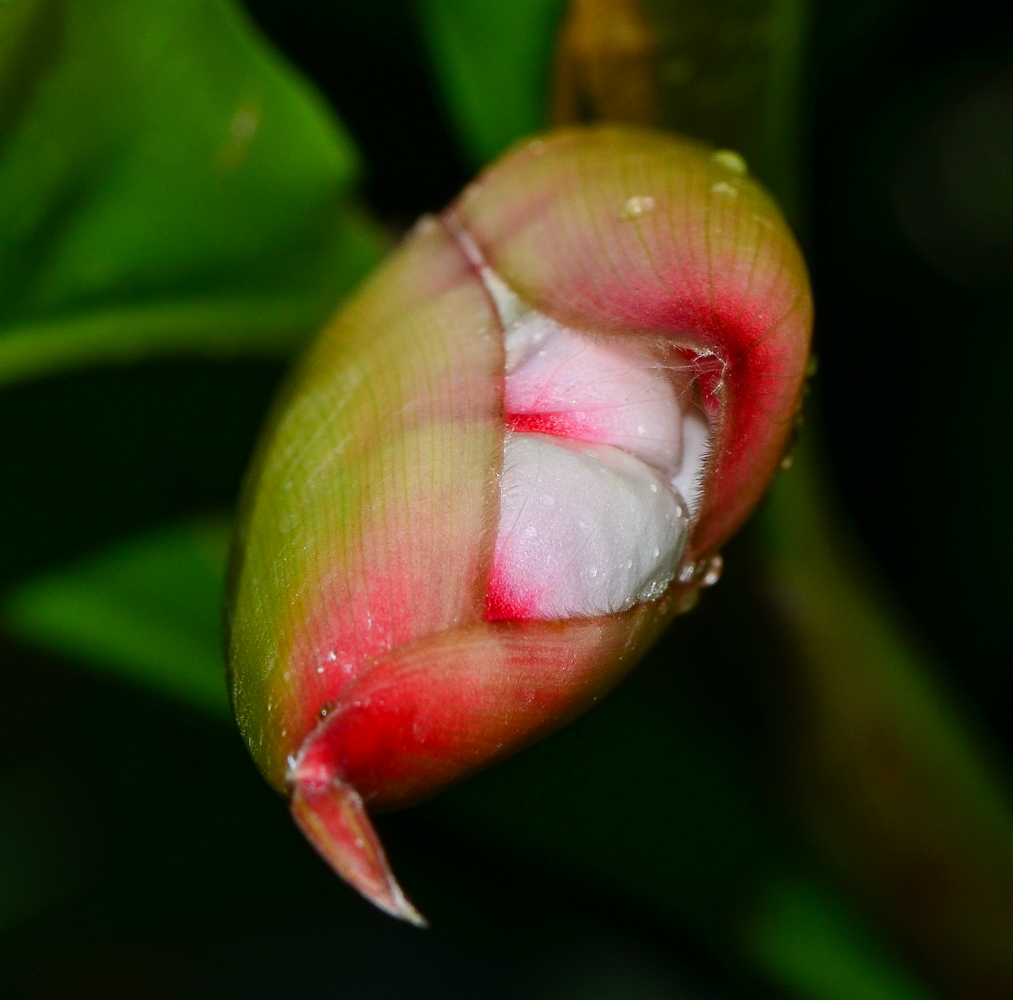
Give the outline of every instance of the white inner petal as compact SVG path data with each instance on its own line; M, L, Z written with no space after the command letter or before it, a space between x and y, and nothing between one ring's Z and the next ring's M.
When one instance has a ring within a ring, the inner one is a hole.
M686 504L691 519L696 517L702 498L704 472L710 449L710 429L703 416L691 409L682 417L682 458L679 470L670 480L671 485Z
M688 534L688 517L669 485L652 468L623 450L608 445L583 443L537 434L514 433L507 436L501 485L501 512L495 552L494 586L502 588L501 602L512 607L523 608L526 617L553 619L614 613L659 596L675 574Z
M682 465L682 415L672 382L648 357L638 354L635 347L618 342L607 343L570 330L537 313L530 313L506 335L506 362L505 407L509 418L528 417L522 429L549 433L578 440L611 444L641 458L668 477L674 477Z
M678 385L639 338L602 338L570 329L533 310L491 269L467 234L461 233L461 246L481 275L504 328L506 353L504 405L508 427L500 489L500 515L487 613L494 618L562 619L615 613L660 596L676 574L702 498L703 474L710 447L709 424L690 400L680 401Z

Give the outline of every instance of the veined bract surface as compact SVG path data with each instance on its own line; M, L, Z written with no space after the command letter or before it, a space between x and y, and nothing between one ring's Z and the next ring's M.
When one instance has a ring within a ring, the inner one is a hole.
M740 157L674 137L619 126L561 131L520 145L483 174L441 218L425 218L321 335L289 379L247 478L233 562L229 614L229 658L234 705L244 737L265 778L290 800L297 823L337 871L377 905L401 917L421 920L394 880L366 811L408 805L544 736L578 714L615 685L707 578L712 556L753 508L779 464L797 411L811 328L811 302L804 261L778 209L747 175Z

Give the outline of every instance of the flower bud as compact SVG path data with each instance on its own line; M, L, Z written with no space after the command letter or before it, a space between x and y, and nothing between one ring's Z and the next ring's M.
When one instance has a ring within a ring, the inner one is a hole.
M343 877L387 912L420 921L394 879L366 812L415 802L549 733L587 708L621 679L668 621L711 578L717 549L748 514L778 466L796 413L810 333L811 304L804 262L775 205L746 175L741 158L673 137L622 127L565 130L520 146L486 171L441 218L425 218L328 327L298 365L274 413L246 482L232 569L229 656L234 705L243 735L268 782L291 799L294 817L314 845Z

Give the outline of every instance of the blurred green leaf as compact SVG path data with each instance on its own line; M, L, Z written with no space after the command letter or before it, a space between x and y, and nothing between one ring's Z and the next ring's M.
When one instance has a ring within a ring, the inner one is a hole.
M118 544L71 567L50 572L17 587L5 600L3 610L6 626L20 639L136 683L226 720L231 715L226 687L221 635L224 577L230 531L227 519L218 517L200 519Z
M419 16L441 90L466 155L476 167L485 164L519 137L546 127L546 96L556 30L564 6L561 0L416 0Z
M226 0L171 0L155 5L133 0L10 0L0 6L0 384L86 363L182 352L213 354L288 351L314 330L339 298L377 261L385 245L377 229L350 199L359 164L351 141L316 94L265 45L239 10Z
M746 922L748 949L760 964L765 967L795 995L830 1000L926 1000L932 996L885 947L868 926L833 894L812 880L789 876L775 879L765 886Z

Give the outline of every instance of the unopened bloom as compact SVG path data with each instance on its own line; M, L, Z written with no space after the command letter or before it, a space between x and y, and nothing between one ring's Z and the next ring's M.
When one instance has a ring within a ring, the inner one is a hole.
M332 866L379 907L418 920L390 871L366 811L412 804L558 728L614 686L711 572L715 554L760 497L782 456L797 408L809 340L811 304L804 262L775 205L748 177L740 157L673 137L620 127L564 130L518 147L482 175L441 218L426 218L320 336L289 380L247 479L232 574L229 651L234 703L244 738L269 783L290 798L297 823Z

